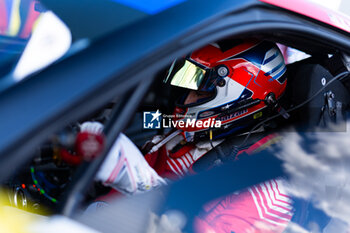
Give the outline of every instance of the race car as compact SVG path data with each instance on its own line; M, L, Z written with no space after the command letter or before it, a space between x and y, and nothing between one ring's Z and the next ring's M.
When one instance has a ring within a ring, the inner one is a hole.
M41 4L53 12L67 25L72 35L72 44L62 58L19 81L14 78L12 73L6 72L0 80L0 112L1 118L0 169L3 186L8 189L10 204L28 210L49 210L50 214L69 216L100 232L130 232L153 231L149 229L172 226L166 222L177 221L179 231L195 231L193 225L201 207L212 200L279 176L288 175L300 200L300 213L294 224L290 224L286 230L304 228L311 231L312 227L335 232L342 227L347 230L347 210L340 200L347 200L347 169L338 174L340 164L346 165L347 141L346 126L335 132L326 132L325 136L290 136L290 146L283 144L283 153L275 153L279 158L268 154L233 163L170 185L169 191L161 194L156 192L138 196L131 200L118 199L107 209L77 217L78 211L99 194L105 194L109 189L93 183L95 176L119 134L123 131L139 146L155 134L163 132L143 129L141 114L145 111L161 109L165 113L172 108L169 93L165 88L159 88L169 67L174 60L208 44L228 40L252 39L277 43L283 52L292 86L287 87L294 107L300 104L301 111L294 115L296 121L302 119L311 124L319 120L318 112L336 112L331 94L323 96L327 91L325 85L331 80L341 86L333 94L341 97L344 107L339 116L346 117L349 83L349 45L350 19L341 13L329 10L310 2L300 0L289 3L272 0L247 0L243 1L225 0L219 2L190 0L184 1L156 1L148 4L137 1L102 0L98 2L40 0ZM76 137L80 123L88 120L95 120L105 123L104 138L98 138L98 153L86 160L76 154ZM152 206L153 227L146 228L144 223L150 219L148 210ZM326 78L326 83L313 81L310 77ZM221 181L226 177L231 177L223 188ZM18 58L6 60L16 64ZM128 211L134 217L123 217ZM317 103L309 104L318 95ZM340 144L334 139L345 138ZM329 176L331 170L336 176ZM330 191L321 192L322 188ZM160 203L161 196L165 202ZM112 212L114 217L108 218ZM323 150L317 151L317 146Z

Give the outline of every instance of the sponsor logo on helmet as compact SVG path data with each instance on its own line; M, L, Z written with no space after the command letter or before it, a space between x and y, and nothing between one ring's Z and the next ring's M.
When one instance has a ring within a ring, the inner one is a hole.
M213 111L206 111L204 112L203 112L199 114L199 118L203 118L211 116L215 114L215 112Z
M263 113L262 112L258 112L253 115L253 119L257 119L261 117L262 117Z
M234 118L244 114L248 112L248 109L244 109L227 115L225 116L220 117L216 120L222 121L226 121Z

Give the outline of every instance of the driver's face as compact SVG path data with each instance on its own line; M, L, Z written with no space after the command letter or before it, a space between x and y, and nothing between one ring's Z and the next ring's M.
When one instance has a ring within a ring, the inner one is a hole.
M191 90L188 95L184 102L184 105L195 103L199 100L205 98L210 97L212 94L210 92L198 91Z

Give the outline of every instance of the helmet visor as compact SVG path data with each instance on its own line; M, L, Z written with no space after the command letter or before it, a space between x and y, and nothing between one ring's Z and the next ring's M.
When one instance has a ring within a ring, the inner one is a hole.
M185 88L193 90L200 90L203 86L203 82L207 77L210 70L208 70L204 69L193 63L187 60L184 60L180 61L174 61L169 70L169 71L168 75L164 81L164 82L169 83L174 86Z

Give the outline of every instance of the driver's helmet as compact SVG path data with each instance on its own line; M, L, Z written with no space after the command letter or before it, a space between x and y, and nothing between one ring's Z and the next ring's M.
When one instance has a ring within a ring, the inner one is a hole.
M172 63L165 81L173 86L187 89L176 102L175 114L178 121L202 121L203 124L186 124L181 127L188 141L198 138L210 138L217 139L246 130L271 114L267 99L279 100L286 88L286 68L282 54L276 44L269 42L231 40L205 46L193 52L185 58L178 59ZM221 127L214 128L213 120L221 122Z

